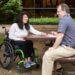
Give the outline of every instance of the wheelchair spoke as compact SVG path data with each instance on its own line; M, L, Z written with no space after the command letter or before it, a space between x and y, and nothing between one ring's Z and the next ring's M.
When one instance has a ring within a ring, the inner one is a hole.
M11 53L10 54L11 51L9 50L12 50L10 45L7 43L3 43L0 49L0 61L3 68L9 68L7 67L11 64L11 60L14 60L12 59L13 57L14 56L10 55Z

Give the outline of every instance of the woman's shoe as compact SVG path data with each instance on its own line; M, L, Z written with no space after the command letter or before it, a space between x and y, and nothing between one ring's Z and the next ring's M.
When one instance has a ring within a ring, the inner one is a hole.
M24 64L24 68L30 68L32 66L27 62L28 63Z
M28 63L32 66L36 65L36 63L31 61L29 62Z

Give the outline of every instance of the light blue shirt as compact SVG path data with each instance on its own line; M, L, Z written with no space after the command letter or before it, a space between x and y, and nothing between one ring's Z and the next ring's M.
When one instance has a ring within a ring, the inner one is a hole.
M62 18L59 20L58 32L60 32L64 33L64 37L62 41L61 46L63 44L68 46L75 47L75 24L72 19L72 17L68 14L66 15Z

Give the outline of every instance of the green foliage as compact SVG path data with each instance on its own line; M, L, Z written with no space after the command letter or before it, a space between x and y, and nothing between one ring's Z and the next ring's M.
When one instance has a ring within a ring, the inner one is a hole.
M1 7L1 11L6 12L4 13L9 13L16 14L18 12L22 11L22 1L20 0L9 0Z
M51 25L49 24L54 25L58 25L58 20L59 22L58 18L53 17L47 18L49 17L44 17L42 18L31 18L29 19L29 23L33 25ZM75 19L73 18L74 23L75 21ZM9 23L11 22L7 23L5 24L11 24ZM4 24L4 23L5 22L1 23ZM12 21L12 23L13 23L13 22Z
M6 24L10 23L13 23L14 22L16 18L16 14L22 11L23 7L22 6L22 0L4 0L0 1L0 24L5 23L3 24L8 23Z
M0 35L0 44L3 42L4 38L4 37L1 33Z
M51 25L49 24L54 25L58 25L58 20L59 22L58 18L54 17L49 17L51 18L46 17L48 18L45 17L43 18L30 18L29 20L30 24L39 25L37 24L42 25L40 24L45 25ZM74 23L75 22L75 18L73 18Z
M58 19L56 18L52 18L54 17L50 18L30 18L29 20L30 24L44 24L42 25L49 24L57 24L58 23Z

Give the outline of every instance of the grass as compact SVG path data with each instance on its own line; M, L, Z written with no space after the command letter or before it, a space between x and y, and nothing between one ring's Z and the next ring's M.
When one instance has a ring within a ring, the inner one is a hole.
M3 42L4 38L4 37L1 33L0 35L0 44Z

